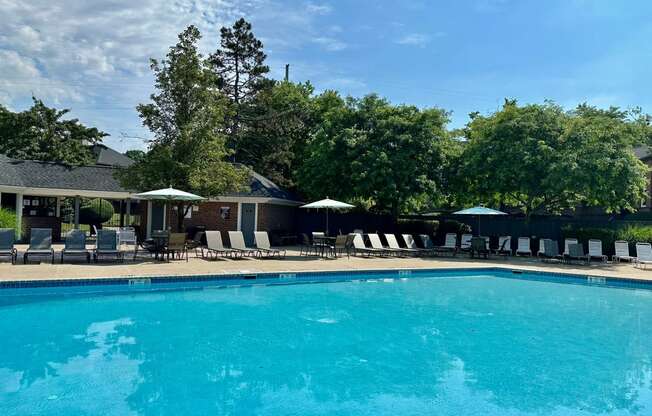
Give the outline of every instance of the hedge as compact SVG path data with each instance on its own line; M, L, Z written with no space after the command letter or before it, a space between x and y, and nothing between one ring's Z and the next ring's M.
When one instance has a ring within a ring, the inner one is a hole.
M16 226L16 215L14 211L5 209L0 209L0 228L15 228Z

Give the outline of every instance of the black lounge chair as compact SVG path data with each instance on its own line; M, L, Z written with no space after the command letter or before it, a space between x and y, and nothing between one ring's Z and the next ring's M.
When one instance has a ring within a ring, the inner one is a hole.
M469 250L471 259L476 256L482 256L486 259L489 259L490 250L488 246L487 239L483 237L472 237L470 242L470 246Z
M568 252L563 255L564 260L569 263L576 261L582 264L588 264L589 262L588 256L585 253L582 244L578 243L568 243Z
M117 246L117 234L115 230L98 230L96 242L96 247L94 251L94 261L96 262L100 261L102 257L109 257L124 262L124 254Z
M545 262L559 262L563 260L561 255L559 251L558 242L554 240L548 239L543 239L543 246L544 250L539 257Z
M76 229L74 229L67 234L65 238L65 244L64 248L61 252L61 262L63 265L65 256L74 257L85 257L87 262L90 263L91 257L91 253L86 247L86 235L84 231Z
M7 257L11 259L11 263L14 264L16 263L17 255L17 251L14 246L15 242L15 229L4 228L0 230L0 257Z
M46 228L32 228L30 232L30 243L29 247L23 256L23 261L25 265L28 262L30 258L37 257L49 257L52 264L54 264L54 251L52 247L52 229Z

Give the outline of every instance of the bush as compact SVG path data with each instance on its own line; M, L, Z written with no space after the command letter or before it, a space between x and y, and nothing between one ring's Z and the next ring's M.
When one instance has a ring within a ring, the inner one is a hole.
M617 237L618 240L624 240L629 242L632 248L636 242L645 242L652 243L652 226L631 225L618 230Z
M397 233L406 234L427 234L431 235L435 234L438 228L439 224L439 220L423 220L403 219L399 219L397 223Z
M15 228L16 226L16 215L14 211L5 209L0 209L0 228Z
M464 223L454 220L445 220L440 223L435 237L436 241L435 243L440 245L444 243L446 233L454 233L458 235L458 236L465 233L472 233L472 227Z
M563 243L563 239L570 238L577 238L579 242L583 244L586 250L588 250L588 239L597 239L602 241L603 250L604 254L612 255L614 250L614 242L619 239L618 234L619 230L609 228L593 227L576 227L571 225L562 226L562 245Z
M79 222L82 224L95 225L99 225L111 219L114 214L114 209L112 203L106 200L97 198L99 199L94 199L81 207L79 213Z

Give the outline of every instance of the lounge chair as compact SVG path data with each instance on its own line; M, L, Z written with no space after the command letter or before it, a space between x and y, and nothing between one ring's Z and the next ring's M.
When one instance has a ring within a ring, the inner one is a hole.
M52 264L54 264L54 251L52 247L52 229L46 228L32 228L30 234L30 243L29 247L23 256L23 261L25 264L33 257L49 257Z
M636 243L636 258L634 262L634 266L645 269L648 264L652 264L652 247L650 243Z
M584 263L585 261L588 265L588 258L584 251L582 244L570 242L567 246L568 252L562 255L563 259L567 262L578 261Z
M241 252L243 256L256 257L262 257L262 251L258 249L251 248L246 246L243 235L241 231L228 231L231 249Z
M372 248L380 251L384 251L385 254L390 255L398 255L400 254L400 250L395 250L383 246L379 237L378 234L372 233L368 235L369 241L371 245Z
M452 252L454 256L458 251L457 242L457 235L454 233L447 233L445 237L445 242L443 246L438 246L434 248L439 252ZM421 235L422 240L425 248L429 248L428 244L432 245L432 243L429 236L425 235Z
M602 262L607 262L607 256L603 254L602 245L602 241L597 239L589 239L588 244L588 257L589 263L593 259L598 259Z
M4 228L0 230L0 257L6 257L10 258L12 264L16 264L17 255L17 251L14 246L15 242L15 229Z
M530 243L530 238L528 237L519 237L517 243L517 249L515 253L517 255L532 256L532 253Z
M96 241L96 247L93 254L94 262L99 262L104 257L114 258L115 259L124 262L124 253L118 248L117 241L117 234L115 230L110 230L100 229L97 234Z
M563 255L567 255L570 254L569 250L569 246L572 244L578 244L578 240L575 238L566 238L564 241L564 250Z
M91 252L86 247L86 232L78 229L73 229L66 235L64 248L61 252L61 262L63 265L65 256L74 257L84 257L89 264L91 260Z
M385 250L366 247L363 239L361 234L355 233L353 239L353 252L354 256L360 253L367 254L367 256L371 256L372 254L377 255L381 255L386 254Z
M471 258L475 257L475 255L482 256L486 259L488 259L490 252L488 245L487 239L484 237L472 237L471 242L470 240L471 245L469 249L469 253Z
M405 254L409 254L415 256L422 254L420 250L409 248L401 248L394 234L385 234L385 238L387 242L389 249L396 250L401 253Z
M188 262L188 251L186 241L186 233L170 233L167 246L165 249L165 253L167 257L167 261L170 262L170 256L174 259L176 254L178 259L182 259L185 255L186 262Z
M556 240L546 239L542 239L539 241L543 241L544 247L543 253L538 256L545 262L554 262L552 261L558 262L562 260L562 257L559 252L558 242Z
M460 241L460 248L458 248L462 251L470 251L471 249L471 241L474 235L470 234L462 234Z
M539 241L539 248L537 252L537 257L543 257L545 253L545 241L550 239L540 238Z
M509 236L500 236L498 242L498 247L494 252L495 254L500 255L506 255L508 256L512 254L511 245L511 237Z
M627 241L619 240L614 242L615 249L615 253L612 257L612 261L617 262L624 261L622 260L631 262L635 260L636 258L630 255L629 244Z
M202 258L208 258L212 259L217 257L219 255L226 257L238 258L242 257L243 253L237 250L232 249L224 247L222 240L220 231L206 231L205 234L207 243L205 247L201 247Z
M254 237L257 250L258 249L264 254L268 257L272 257L276 256L280 258L281 257L285 257L287 251L283 249L272 248L269 240L268 233L264 231L260 231L258 232L254 232Z
M402 237L407 248L412 249L410 250L415 250L422 255L434 255L435 251L434 248L422 248L417 246L416 242L411 234L402 234Z

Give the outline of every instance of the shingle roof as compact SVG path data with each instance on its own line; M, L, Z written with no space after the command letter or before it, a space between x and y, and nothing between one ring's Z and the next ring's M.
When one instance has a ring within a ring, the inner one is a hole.
M5 156L0 156L0 185L36 188L47 188L115 192L130 192L122 187L114 176L115 169L111 167L95 165L91 166L72 167L50 162L11 159Z
M96 165L127 167L132 165L134 161L128 157L104 145L100 144L96 144L91 147L91 152L96 156Z
M252 172L250 186L250 190L246 192L237 192L227 193L222 196L237 197L250 197L273 198L291 201L300 201L300 199L294 194L282 188L267 178L255 172Z

